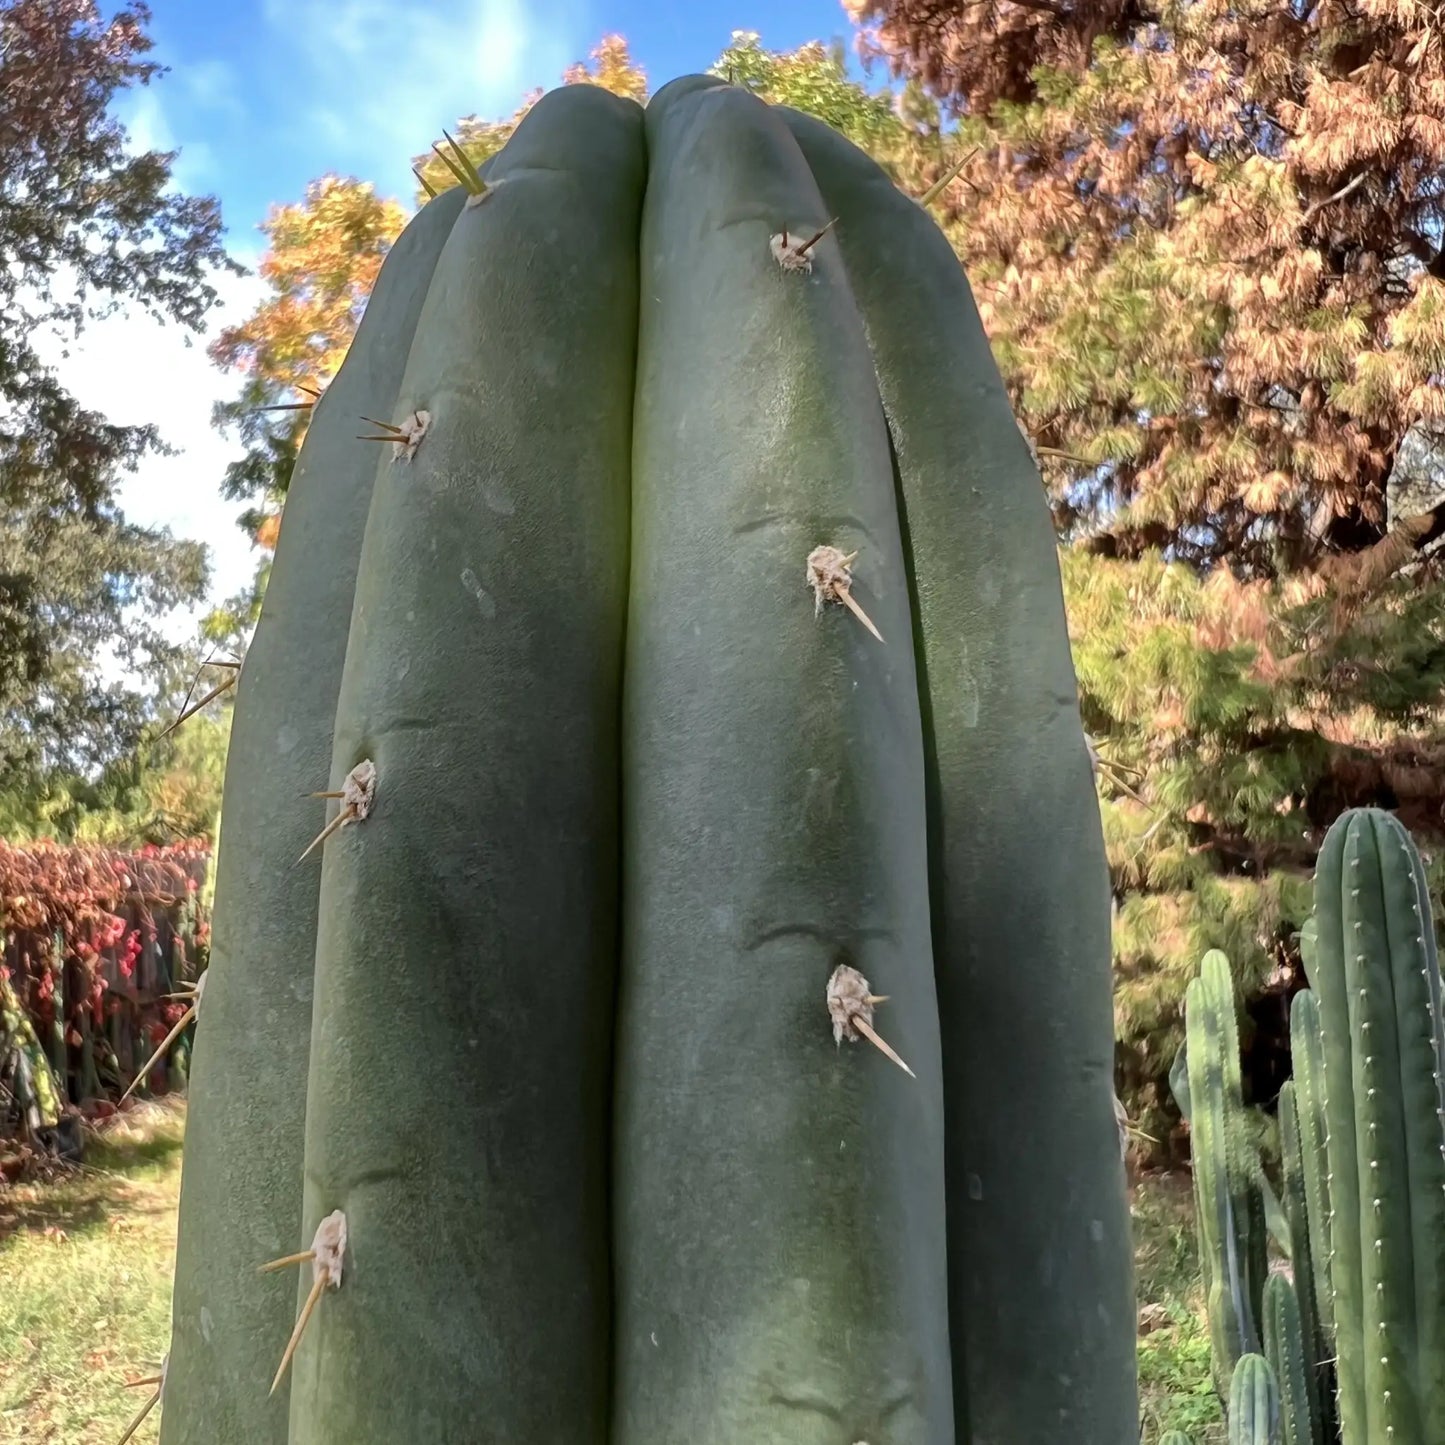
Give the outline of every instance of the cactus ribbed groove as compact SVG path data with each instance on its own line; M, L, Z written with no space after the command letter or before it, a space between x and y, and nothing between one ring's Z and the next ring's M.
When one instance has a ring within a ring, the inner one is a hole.
M1441 1113L1442 1022L1439 969L1423 867L1408 833L1391 815L1371 808L1348 812L1328 831L1317 866L1311 984L1318 1001L1332 1224L1330 1233L1341 1425L1348 1445L1430 1445L1445 1439L1445 1137Z
M1228 1420L1229 1445L1280 1445L1279 1427L1280 1415L1279 1392L1274 1374L1266 1359L1256 1353L1246 1353L1240 1357L1233 1371L1229 1393Z
M1267 1238L1258 1162L1245 1124L1234 986L1227 958L1215 949L1204 956L1199 974L1186 989L1187 1058L1193 1179L1216 1381L1223 1395L1238 1359L1246 1353L1258 1353L1262 1345L1260 1326L1262 1295L1267 1267Z
M267 978L288 990L282 1073L249 1048L239 989L200 1024L192 1126L210 1141L188 1157L166 1445L737 1445L981 1445L1034 1439L1112 1445L1138 1437L1129 1223L1112 1108L1108 870L1080 720L1049 511L954 255L930 217L840 136L713 78L687 77L640 106L591 86L564 87L533 106L470 196L447 191L413 225L452 209L424 266L413 262L414 325L391 340L387 393L342 401L343 371L319 408L297 478L352 471L371 498L346 585L296 618L286 680L247 658L237 706L252 739L228 786L221 875L247 868L255 917L269 917L271 888L296 892L265 938L234 921L225 966L238 981L268 938ZM324 527L291 516L271 584L278 610L329 553ZM297 717L306 719L305 769L276 766L260 810L242 792ZM230 1170L275 1143L266 1200L222 1195ZM366 470L330 455L323 423L358 431L371 418ZM257 1078L287 1102L284 1131L244 1103ZM225 1347L198 1345L202 1307L227 1310ZM330 651L323 668L307 633L323 610Z

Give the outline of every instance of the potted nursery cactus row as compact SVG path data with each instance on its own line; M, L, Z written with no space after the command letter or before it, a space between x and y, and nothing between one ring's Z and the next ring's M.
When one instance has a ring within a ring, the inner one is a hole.
M1174 1083L1191 1128L1196 1208L1216 1378L1229 1404L1230 1441L1288 1445L1438 1445L1445 1437L1445 1030L1436 939L1422 860L1409 834L1393 816L1375 809L1353 809L1330 827L1317 863L1313 912L1300 937L1309 987L1294 997L1289 1018L1293 1074L1279 1098L1282 1189L1278 1206L1250 1137L1242 1097L1234 991L1227 959L1217 951L1207 955L1186 996L1186 1047Z
M838 132L714 77L686 77L641 105L587 85L560 88L529 110L502 151L421 208L387 256L344 366L313 404L259 621L236 684L209 970L195 1033L169 1354L151 1396L163 1445L1024 1445L1124 1445L1139 1434L1128 1212L1112 1098L1109 882L1046 498L952 248L926 210Z

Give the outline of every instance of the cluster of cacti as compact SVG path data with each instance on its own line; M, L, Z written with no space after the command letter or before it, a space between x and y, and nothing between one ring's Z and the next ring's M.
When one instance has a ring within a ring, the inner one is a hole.
M1441 979L1423 865L1409 834L1391 815L1375 808L1345 813L1327 832L1316 867L1314 910L1300 941L1309 986L1291 1004L1292 1079L1281 1091L1279 1113L1288 1276L1275 1274L1263 1289L1263 1343L1280 1393L1282 1445L1320 1445L1337 1438L1349 1445L1437 1445L1445 1436L1445 1026L1441 1005ZM1233 1177L1226 1112L1239 1102L1228 1086L1239 1077L1228 970L1221 956L1211 955L1188 996L1187 1093L1215 1351L1234 1347L1242 1305L1251 1299L1254 1215L1234 1205L1239 1191L1201 1182ZM1216 1357L1216 1370L1232 1371L1234 1362ZM1220 1206L1208 1211L1210 1190ZM1222 1234L1221 1216L1234 1226Z
M1069 650L1050 513L955 257L935 223L867 158L826 126L711 78L686 78L640 106L585 85L553 92L530 110L503 152L423 208L388 256L346 364L313 408L255 638L237 684L207 995L195 1048L161 1441L224 1445L494 1441L514 1445L1118 1443L1137 1438L1132 1270L1112 1098L1108 880ZM308 791L339 803L320 833ZM298 1294L276 1266L305 1266Z

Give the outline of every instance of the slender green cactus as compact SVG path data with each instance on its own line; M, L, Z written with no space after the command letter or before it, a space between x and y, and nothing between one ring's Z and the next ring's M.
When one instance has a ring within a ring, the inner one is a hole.
M1334 1301L1329 1272L1331 1226L1321 1050L1318 999L1308 988L1295 996L1290 1012L1292 1124L1297 1136L1296 1164L1303 1189L1309 1244L1309 1261L1313 1279L1312 1297L1321 1338L1322 1359L1334 1358Z
M1279 1445L1280 1401L1275 1375L1266 1359L1256 1353L1248 1353L1241 1356L1234 1369L1229 1396L1228 1423L1229 1445Z
M1317 1400L1317 1386L1313 1359L1307 1354L1306 1337L1302 1329L1300 1296L1293 1282L1283 1274L1273 1273L1267 1281L1264 1293L1264 1330L1265 1352L1281 1394L1281 1445L1324 1445Z
M1330 1435L1327 1425L1332 1416L1332 1385L1331 1364L1333 1348L1321 1322L1317 1297L1319 1266L1309 1230L1308 1181L1312 1170L1323 1177L1323 1160L1307 1157L1301 1127L1296 1084L1291 1079L1281 1089L1278 1110L1281 1145L1284 1203L1289 1225L1292 1282L1287 1286L1299 1321L1300 1349L1311 1430L1298 1438L1319 1445ZM1268 1346L1270 1310L1266 1285L1266 1342ZM1279 1374L1280 1362L1267 1347L1270 1360Z
M1216 1379L1221 1394L1225 1394L1237 1359L1261 1348L1259 1323L1267 1260L1267 1238L1258 1159L1245 1124L1233 983L1226 955L1213 949L1202 960L1200 974L1190 983L1186 996L1187 1055L1194 1187Z
M1445 1438L1445 1099L1441 1093L1442 1027L1440 974L1422 862L1406 830L1390 815L1374 808L1344 813L1326 835L1317 866L1315 908L1317 931L1305 956L1318 1002L1331 1226L1330 1273L1338 1354L1339 1410L1346 1445L1436 1445Z

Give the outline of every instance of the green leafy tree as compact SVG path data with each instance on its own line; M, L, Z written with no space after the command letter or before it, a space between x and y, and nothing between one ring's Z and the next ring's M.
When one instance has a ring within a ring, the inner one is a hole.
M148 700L139 686L107 683L96 661L109 650L129 675L145 677L174 663L180 653L157 625L157 615L203 595L206 573L202 548L129 522L115 501L118 480L164 447L156 426L114 426L68 393L28 340L38 330L80 331L85 322L128 302L197 332L217 295L213 282L218 267L238 271L222 250L220 215L213 199L181 196L170 187L173 153L132 154L110 108L118 95L163 73L150 59L146 6L125 3L106 20L89 0L0 0L0 324L0 776L62 765L85 770L120 754L133 744L147 722Z

